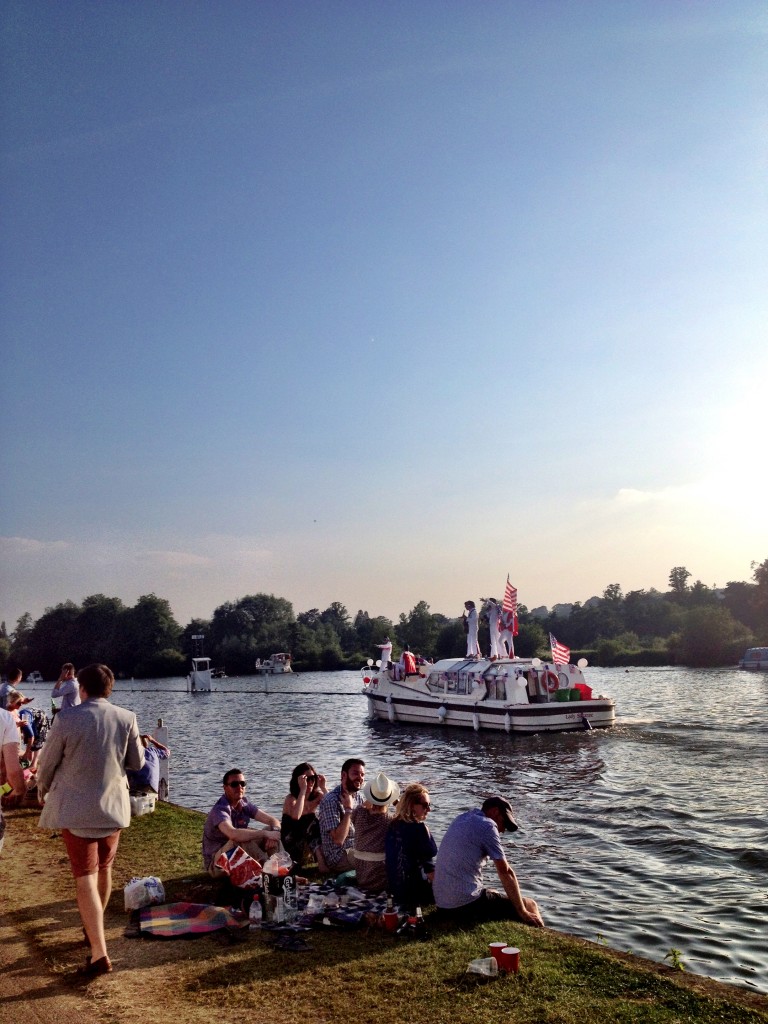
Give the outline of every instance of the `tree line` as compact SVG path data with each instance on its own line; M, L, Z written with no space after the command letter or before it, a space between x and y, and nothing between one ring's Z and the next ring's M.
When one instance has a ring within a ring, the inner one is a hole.
M466 648L462 618L433 612L424 600L395 621L359 610L353 618L343 604L335 602L322 611L316 608L295 615L291 601L261 592L219 605L209 620L194 619L183 627L176 621L168 601L153 594L143 596L130 608L118 598L92 594L79 604L69 600L46 610L36 622L28 612L21 616L11 633L0 623L0 672L19 667L25 675L33 669L42 672L44 679L57 679L62 662L71 661L78 667L97 660L109 664L119 677L153 678L185 675L197 650L194 636L204 636L204 653L230 676L253 673L255 660L280 651L290 652L296 670L355 668L378 655L376 645L391 637L397 655L404 645L430 659L461 656ZM751 582L730 582L721 589L690 581L691 573L681 565L670 570L668 591L638 590L623 594L620 584L610 584L601 595L582 603L530 610L520 605L516 655L548 657L550 632L572 649L572 658L584 656L597 665L659 665L712 666L734 664L748 646L768 645L768 560L753 564ZM480 622L480 649L489 651L488 622Z

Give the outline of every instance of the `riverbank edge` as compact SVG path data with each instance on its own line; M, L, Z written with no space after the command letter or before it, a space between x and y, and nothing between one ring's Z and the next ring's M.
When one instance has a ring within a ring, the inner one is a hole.
M57 992L56 983L62 982L62 958L50 955L57 936L51 929L51 903L47 900L43 878L56 887L57 907L69 905L66 917L69 932L77 931L74 891L62 845L47 832L38 828L39 809L30 807L6 813L8 827L0 867L7 878L3 894L5 926L15 931L16 961L6 978L13 992L14 977L27 993L36 973L39 985L32 987L53 1004L39 1019L55 1019L60 1024L76 1018L81 1024L104 1019L120 1019L102 1002L97 1006L90 999L77 1009L77 997L67 985ZM122 888L131 877L153 874L165 881L168 901L190 897L190 892L197 892L200 903L211 890L211 881L200 872L199 847L203 813L166 802L153 814L133 819L132 826L123 833L114 872L115 887L107 911L107 929L110 936L121 935L126 925ZM588 951L590 957L620 963L635 975L653 975L699 999L749 1010L768 1022L768 996L749 989L682 971L672 967L553 930L524 929L526 952L541 962L559 962L579 951ZM146 1006L133 1005L131 1015L150 1019L150 1009L156 1006L156 993L146 991ZM228 951L229 960L250 957L248 944ZM412 948L405 946L392 950L396 959L408 960ZM323 1001L323 980L317 979L317 996ZM451 944L455 936L441 934L441 941ZM616 1000L631 1009L631 997ZM466 941L466 933L456 933L457 949L461 935ZM53 915L63 920L64 909ZM132 943L136 950L147 944ZM481 950L485 940L478 938ZM261 1010L269 1011L262 1001Z

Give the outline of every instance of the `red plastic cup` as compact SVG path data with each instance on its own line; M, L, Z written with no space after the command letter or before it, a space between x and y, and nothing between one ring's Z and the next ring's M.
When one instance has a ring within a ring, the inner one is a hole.
M493 942L489 944L489 956L495 959L499 964L501 950L507 947L507 943L502 941L497 942Z
M519 963L520 951L517 947L505 946L499 953L500 958L498 961L499 969L508 973L518 973L519 969Z
M399 921L399 916L397 912L393 911L383 913L384 928L389 932L395 932L397 929Z

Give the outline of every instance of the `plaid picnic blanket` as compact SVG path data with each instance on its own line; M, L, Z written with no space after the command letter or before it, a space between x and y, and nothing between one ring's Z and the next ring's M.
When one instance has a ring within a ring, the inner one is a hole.
M141 934L167 938L187 937L204 934L223 929L237 930L249 927L247 917L237 915L228 909L212 905L183 902L172 903L145 907L140 910L139 926Z

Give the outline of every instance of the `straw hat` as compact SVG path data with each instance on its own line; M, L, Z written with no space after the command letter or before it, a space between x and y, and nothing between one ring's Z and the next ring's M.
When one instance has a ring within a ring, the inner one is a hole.
M397 783L389 779L385 773L379 771L376 778L365 783L362 791L363 801L379 806L387 806L397 801L400 795L400 789Z

